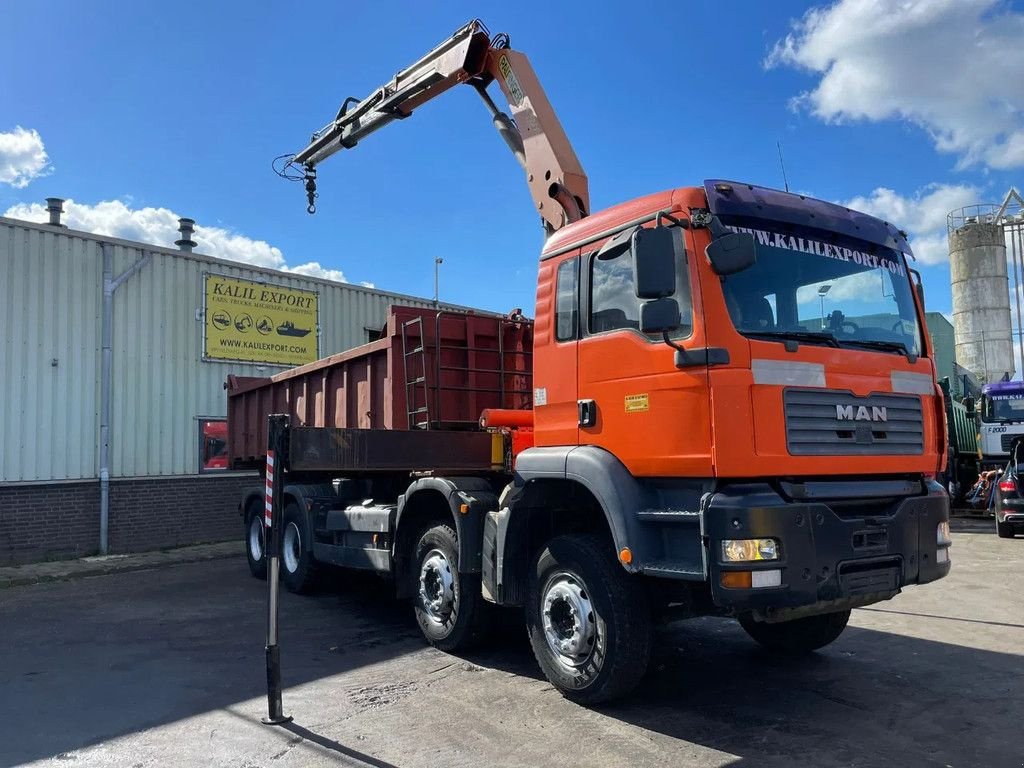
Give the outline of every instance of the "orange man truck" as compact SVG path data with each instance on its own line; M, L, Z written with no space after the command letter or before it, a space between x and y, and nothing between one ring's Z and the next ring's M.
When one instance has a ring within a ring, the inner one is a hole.
M820 649L842 634L851 610L944 577L950 569L947 495L935 480L947 453L943 397L938 389L917 278L904 232L879 219L828 202L728 180L710 180L591 212L586 177L527 60L475 21L364 100L348 99L336 117L292 160L314 206L317 164L459 83L475 86L526 175L546 236L540 257L532 347L532 391L517 406L502 395L478 425L464 421L449 430L429 412L443 384L441 331L435 340L422 328L393 357L410 361L436 342L437 361L400 374L397 362L382 375L401 376L410 395L402 416L381 428L361 429L371 411L347 421L325 417L329 369L236 385L229 395L232 464L258 463L258 449L239 456L239 433L259 438L268 412L292 414L283 577L290 588L302 591L320 562L373 569L395 580L398 595L412 598L419 626L430 643L450 651L482 639L494 605L525 608L526 629L543 674L567 697L590 704L630 691L643 675L649 656L652 616L733 616L759 644L787 653ZM250 536L250 566L262 575L261 490L242 503ZM495 80L511 106L512 116L499 112L485 89ZM465 380L505 364L498 354L488 364L463 362ZM267 390L263 403L231 409L230 401Z

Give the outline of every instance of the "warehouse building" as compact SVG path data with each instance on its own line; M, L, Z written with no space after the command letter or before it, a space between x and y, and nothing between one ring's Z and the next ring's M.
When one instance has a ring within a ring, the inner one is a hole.
M253 475L228 471L224 458L226 401L223 385L228 375L266 376L378 338L390 304L432 307L433 301L222 260L192 252L191 221L183 219L177 250L66 229L59 222L59 205L54 204L50 223L40 224L0 217L0 380L4 393L0 408L0 565L86 555L155 549L240 536L241 524L234 511L242 489L254 483Z

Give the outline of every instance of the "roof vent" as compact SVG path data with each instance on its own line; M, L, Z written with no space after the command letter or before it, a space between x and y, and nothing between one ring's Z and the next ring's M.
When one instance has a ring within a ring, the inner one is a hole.
M46 200L49 219L48 223L50 226L66 228L61 222L61 218L63 211L64 198L48 197Z
M181 251L191 253L197 244L192 238L194 231L194 220L187 218L181 218L178 220L179 226L179 232L181 236L175 243Z

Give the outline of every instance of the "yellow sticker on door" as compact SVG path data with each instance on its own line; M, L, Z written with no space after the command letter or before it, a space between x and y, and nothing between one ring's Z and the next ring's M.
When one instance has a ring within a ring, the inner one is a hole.
M649 397L647 393L642 394L628 395L624 397L625 407L625 412L629 413L644 412L649 411Z

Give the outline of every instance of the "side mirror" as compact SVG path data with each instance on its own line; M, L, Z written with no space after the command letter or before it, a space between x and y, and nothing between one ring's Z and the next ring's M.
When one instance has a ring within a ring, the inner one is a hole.
M649 334L675 331L680 325L680 308L678 303L674 298L664 297L644 302L640 307L639 329L642 333Z
M677 257L683 253L682 237L679 229L659 226L654 228L637 228L633 233L631 240L631 248L633 255L634 281L636 296L641 299L659 299L672 295L676 288L676 271Z
M715 273L721 276L727 276L741 272L756 264L756 250L754 237L749 233L737 233L728 231L717 236L706 248L706 255Z
M914 287L920 304L923 310L925 306L925 296L924 289L920 274L917 270L909 269Z

